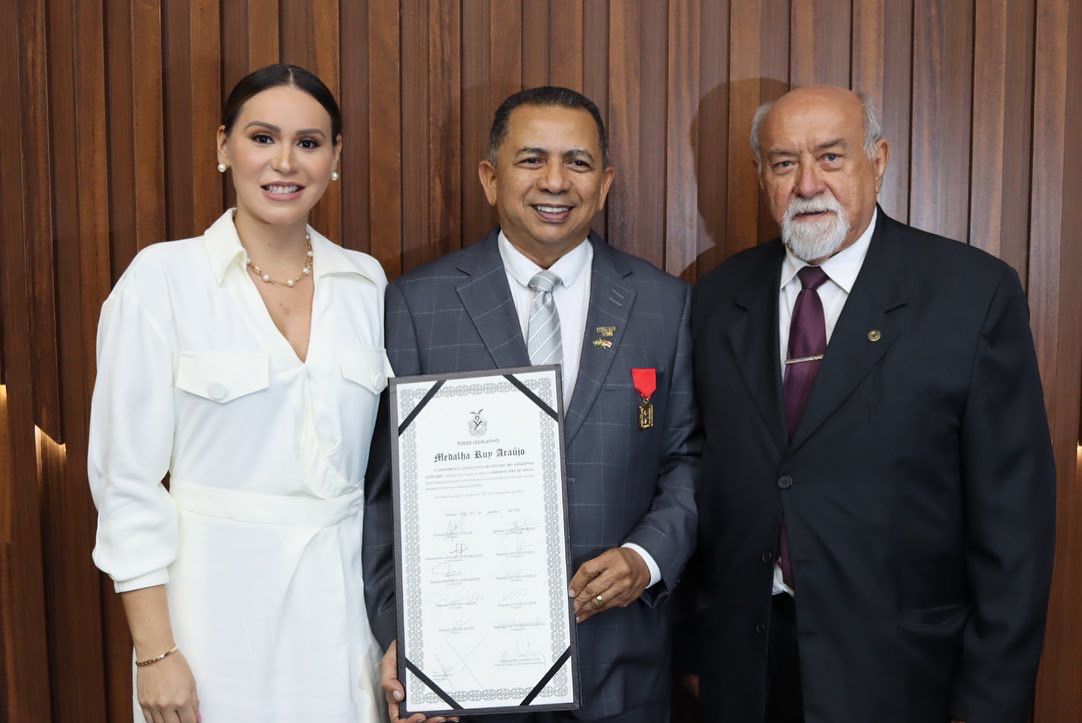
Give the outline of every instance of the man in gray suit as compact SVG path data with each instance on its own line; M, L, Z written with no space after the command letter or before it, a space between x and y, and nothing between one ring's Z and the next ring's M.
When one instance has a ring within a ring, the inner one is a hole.
M493 369L548 363L562 364L571 546L575 574L569 586L577 615L581 708L574 712L497 718L545 723L578 719L616 723L657 723L668 719L670 643L668 598L695 543L694 477L699 445L692 391L688 285L643 261L611 248L589 228L603 206L615 172L608 166L606 131L596 106L574 90L546 87L525 90L508 98L495 113L487 156L478 169L487 199L497 209L500 226L480 242L407 274L387 287L386 347L398 376ZM403 691L395 673L395 619L391 495L386 437L375 440L366 485L364 572L368 615L377 639L387 652L382 663L383 685L393 720ZM652 426L640 418L640 408L652 405ZM388 434L386 419L377 434Z

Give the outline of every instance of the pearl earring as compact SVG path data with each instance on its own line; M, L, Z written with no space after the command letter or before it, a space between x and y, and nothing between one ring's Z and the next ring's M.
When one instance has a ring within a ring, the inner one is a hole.
M334 170L330 173L330 177L331 181L338 181L341 177L338 171Z
M225 163L218 163L216 168L219 173L224 173L227 169L227 167Z

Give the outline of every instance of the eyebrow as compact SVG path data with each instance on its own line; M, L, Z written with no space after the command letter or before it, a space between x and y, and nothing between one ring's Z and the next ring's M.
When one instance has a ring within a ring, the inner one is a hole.
M844 138L840 137L825 142L818 145L814 148L814 152L820 152L826 149L839 146L846 149L849 146ZM770 158L781 156L798 156L798 152L790 149L776 148L767 149L766 156Z
M584 157L593 162L593 156L588 150L582 149L571 149L563 153L562 158ZM517 151L516 156L527 154L549 155L549 150L538 147L522 147Z
M261 127L279 134L282 132L281 128L275 125L261 121L252 121L245 126L245 130L253 126ZM321 130L316 128L298 130L294 135L316 135L325 136L325 133Z

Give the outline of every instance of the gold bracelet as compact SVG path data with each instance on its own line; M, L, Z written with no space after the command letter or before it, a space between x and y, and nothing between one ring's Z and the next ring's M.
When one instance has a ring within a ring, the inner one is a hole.
M136 661L136 667L144 667L160 661L177 651L178 648L175 644L173 647L157 656L141 661Z

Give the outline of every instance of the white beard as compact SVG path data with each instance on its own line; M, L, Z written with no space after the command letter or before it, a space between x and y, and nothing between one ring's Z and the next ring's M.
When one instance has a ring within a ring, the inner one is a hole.
M850 230L850 226L843 208L828 190L818 197L811 199L795 198L787 207L781 223L782 240L795 256L808 263L832 256L841 246ZM814 222L794 220L797 214L824 211L829 212L827 218Z

